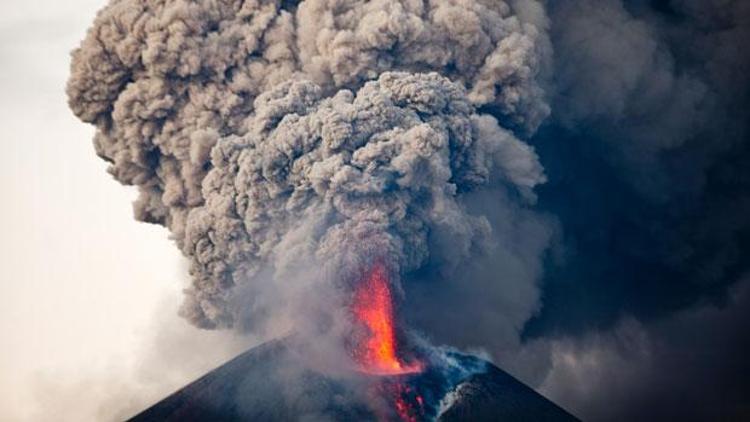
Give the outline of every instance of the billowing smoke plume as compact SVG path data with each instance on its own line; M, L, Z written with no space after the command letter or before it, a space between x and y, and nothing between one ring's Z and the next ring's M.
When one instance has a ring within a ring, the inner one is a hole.
M137 219L167 225L182 252L191 260L192 287L188 289L183 314L202 327L254 326L285 314L284 305L300 310L293 297L313 283L318 290L343 284L372 260L384 258L397 286L400 275L420 269L429 259L447 270L493 243L493 228L485 216L467 210L465 195L486 185L515 187L519 199L534 200L533 187L546 179L533 149L516 137L533 133L549 112L538 80L549 51L545 35L532 22L543 18L531 2L518 14L507 4L495 1L303 1L298 4L276 1L170 2L114 1L101 12L80 49L75 50L68 90L71 107L82 120L96 124L95 146L99 155L112 163L110 171L121 183L137 185L141 194L134 207ZM325 294L336 305L334 290Z
M277 319L303 324L340 310L357 273L374 260L385 260L395 292L409 302L402 315L438 342L487 350L509 370L533 385L545 384L551 392L580 381L586 368L560 351L587 349L593 357L619 350L589 339L615 337L625 318L654 337L663 331L649 326L688 307L725 304L727 293L750 268L750 147L750 106L749 3L741 0L571 0L566 2L467 0L110 1L73 57L68 93L71 107L79 118L96 126L95 147L116 179L141 190L134 211L139 220L165 225L191 264L192 283L182 313L199 326L259 330ZM641 397L615 406L606 387L561 398L584 418L625 419L639 403L680 403L657 414L673 419L702 414L686 407L684 397L705 397L700 381L688 396L668 387L675 369L655 394L636 383L621 396ZM682 345L658 347L668 362L685 362ZM729 378L732 391L741 391L747 382L718 374L717 385ZM697 348L731 351L731 344L707 341ZM741 373L746 365L733 362L724 374ZM590 378L619 371L594 368ZM717 398L704 408L726 408ZM714 373L714 362L705 358L706 373ZM641 354L623 355L623 359L643 361ZM679 329L694 333L692 321ZM743 399L728 404L746 409Z
M355 94L344 89L330 98L323 98L322 88L310 82L286 82L259 96L245 136L222 138L212 151L212 168L204 181L205 205L189 211L183 252L193 258L192 271L196 279L188 305L192 320L228 326L235 312L226 309L231 286L253 278L264 263L271 263L281 279L296 277L288 273L297 265L302 269L317 261L329 266L329 276L343 271L355 274L363 259L384 259L396 274L416 269L428 258L428 234L450 236L454 242L453 257L471 255L476 243L491 230L485 219L468 215L457 201L461 194L487 182L490 172L496 171L525 191L543 179L539 164L530 148L499 127L494 117L475 114L462 88L437 74L383 73L377 81L369 82Z

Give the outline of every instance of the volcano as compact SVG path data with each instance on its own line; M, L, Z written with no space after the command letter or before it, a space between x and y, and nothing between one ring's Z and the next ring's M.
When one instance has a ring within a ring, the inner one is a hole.
M492 364L472 356L451 351L449 359L464 368L478 368L469 374L457 376L427 365L422 372L397 375L367 375L350 378L329 376L310 369L301 369L293 340L288 337L269 342L248 350L131 418L133 422L158 421L260 421L302 420L365 421L371 420L416 421L427 420L454 421L508 420L517 421L577 421L575 417Z

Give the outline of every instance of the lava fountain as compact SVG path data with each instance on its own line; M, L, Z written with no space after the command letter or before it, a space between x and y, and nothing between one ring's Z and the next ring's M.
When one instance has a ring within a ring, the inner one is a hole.
M415 374L424 371L424 366L420 361L404 362L399 355L395 324L393 301L387 268L379 261L366 273L356 289L352 305L352 312L356 321L365 329L363 338L356 344L354 354L362 372L375 375L395 377L384 380L377 389L381 395L390 398L393 402L393 407L400 419L410 422L417 421L424 412L422 397L397 376Z
M406 363L401 360L397 351L397 342L394 323L394 312L388 272L382 263L376 263L365 275L355 291L352 307L352 311L356 321L362 325L365 330L364 337L356 346L354 354L362 372L380 375L400 375L421 372L424 366L419 362Z

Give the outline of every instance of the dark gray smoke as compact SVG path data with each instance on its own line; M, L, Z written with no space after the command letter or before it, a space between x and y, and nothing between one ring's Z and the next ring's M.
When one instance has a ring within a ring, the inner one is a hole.
M663 1L583 1L549 2L550 32L555 54L554 92L550 92L552 119L532 140L550 181L539 189L539 207L557 215L563 232L546 266L541 312L524 327L527 344L554 338L566 346L553 346L553 371L545 382L557 398L586 420L747 420L750 415L747 360L738 356L747 350L748 314L742 310L744 298L733 304L732 290L746 291L750 256L750 126L750 55L746 45L750 35L750 3L746 1L671 0Z
M526 329L530 336L556 333L574 333L612 326L625 313L649 320L704 301L722 301L728 288L747 270L750 227L750 173L744 163L750 155L748 144L750 54L741 46L750 34L750 12L746 1L712 2L688 1L655 2L610 0L593 2L584 0L549 6L556 59L554 77L553 120L530 141L537 147L550 180L540 191L540 207L556 213L564 229L559 259L550 261L543 311Z

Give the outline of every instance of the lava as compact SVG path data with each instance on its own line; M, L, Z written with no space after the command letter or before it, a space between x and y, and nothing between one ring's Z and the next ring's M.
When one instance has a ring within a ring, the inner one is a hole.
M399 359L397 352L397 343L395 334L393 304L387 270L382 263L376 263L359 284L355 293L352 308L354 316L367 330L365 337L357 346L355 357L360 365L363 372L384 375L394 375L414 373L422 371L422 365L418 363L408 364Z
M382 263L376 263L363 277L356 289L351 307L355 320L365 328L363 336L355 345L354 356L360 366L360 370L369 374L388 376L396 376L417 373L424 369L421 362L406 363L399 357L395 326L394 311L388 271ZM398 378L385 380L380 386L381 395L391 399L396 414L405 422L418 421L424 412L422 397ZM385 421L390 418L380 418Z
M424 417L424 401L421 395L407 385L399 383L395 385L394 391L395 399L394 401L397 414L404 422L416 422Z

